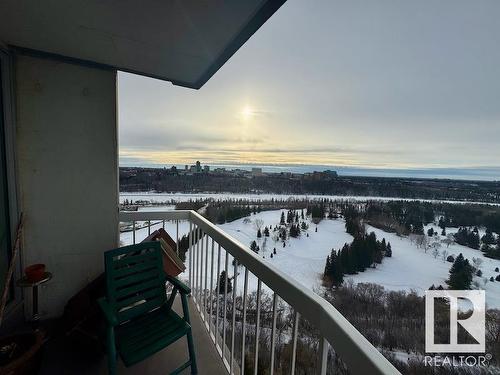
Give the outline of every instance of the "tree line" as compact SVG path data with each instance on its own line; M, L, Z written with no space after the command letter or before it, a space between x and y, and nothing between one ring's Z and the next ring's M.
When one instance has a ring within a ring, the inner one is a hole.
M340 176L336 178L310 179L301 174L274 173L263 176L255 176L251 178L235 175L199 174L192 175L172 174L170 169L127 167L121 167L119 171L120 191L125 192L151 191L164 192L194 192L198 191L217 192L250 193L257 191L268 193L287 194L324 194L348 196L368 196L397 197L415 199L432 199L470 201L500 202L500 182L477 181L472 184L468 181L454 180L400 178L349 176Z
M344 274L352 275L364 271L370 267L376 267L377 264L381 264L384 257L392 257L392 251L391 244L386 242L385 238L381 241L377 240L375 232L372 232L368 235L356 236L350 244L346 244L339 250L332 249L331 254L327 257L323 277L324 281L330 285L341 286L344 280Z

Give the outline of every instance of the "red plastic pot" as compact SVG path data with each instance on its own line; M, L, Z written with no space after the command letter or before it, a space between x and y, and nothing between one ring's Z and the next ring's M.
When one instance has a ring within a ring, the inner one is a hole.
M34 264L27 267L26 266L25 273L26 277L29 281L33 282L37 282L43 279L45 275L45 272L46 268L45 264Z

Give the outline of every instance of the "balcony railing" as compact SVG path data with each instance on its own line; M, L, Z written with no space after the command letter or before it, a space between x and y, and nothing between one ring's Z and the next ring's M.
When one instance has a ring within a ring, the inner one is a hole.
M299 321L305 318L319 333L319 341L317 345L318 358L315 364L315 372L326 375L329 359L330 345L352 374L399 374L396 368L352 325L328 302L293 279L293 275L287 275L274 267L252 251L196 212L183 211L147 212L120 212L120 222L131 223L129 242L139 242L138 230L149 233L153 228L170 226L168 230L180 246L180 236L189 235L189 246L186 256L186 275L192 290L192 298L210 336L229 374L244 374L247 367L245 361L251 361L256 375L258 367L262 335L270 339L270 361L269 370L271 375L275 372L275 367L284 365L275 361L278 303L280 299L288 304L292 322L286 332L287 344L291 349L291 355L287 356L289 373L294 374L297 360L297 343L299 332ZM263 311L263 290L272 294L271 310ZM228 279L223 283L223 287L219 285L222 271L232 280L232 291L228 293ZM249 298L252 287L256 289L255 302L249 308ZM255 336L252 343L246 342L247 333L251 329ZM237 329L240 337L237 343L234 336ZM247 319L252 316L251 328Z

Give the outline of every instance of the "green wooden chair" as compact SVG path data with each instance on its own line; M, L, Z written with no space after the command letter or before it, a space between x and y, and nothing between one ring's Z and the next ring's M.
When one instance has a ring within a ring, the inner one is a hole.
M116 359L118 353L126 367L137 363L168 346L182 337L187 336L189 355L189 360L171 374L177 374L191 365L191 374L197 374L197 369L187 299L190 289L178 280L165 274L163 270L160 242L145 242L108 251L104 254L107 289L105 297L98 300L107 322L107 340L108 368L111 375L116 374ZM182 318L172 310L172 305L178 292L180 293L184 317ZM174 286L171 295L167 300L166 287L166 280Z

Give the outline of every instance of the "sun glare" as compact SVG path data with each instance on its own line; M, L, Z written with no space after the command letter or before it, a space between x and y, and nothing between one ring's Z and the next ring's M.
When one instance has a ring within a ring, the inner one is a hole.
M245 119L250 119L253 114L253 111L251 107L247 105L242 109L241 114L244 120Z

